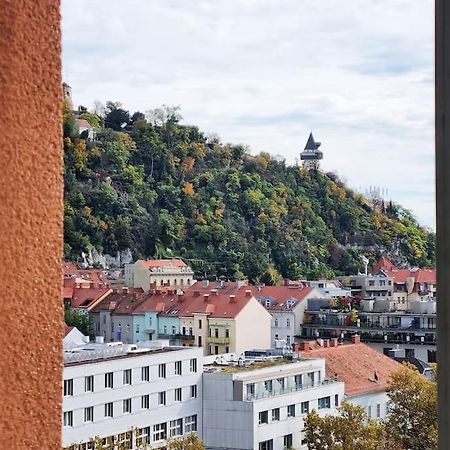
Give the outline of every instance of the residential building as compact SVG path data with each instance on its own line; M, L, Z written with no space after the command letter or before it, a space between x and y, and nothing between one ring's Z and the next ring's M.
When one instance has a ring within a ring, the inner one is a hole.
M351 297L351 289L343 286L339 280L309 280L304 282L308 286L316 289L320 294L320 298L333 299L337 300L341 298L346 298Z
M169 286L184 287L190 286L193 282L194 272L185 262L180 259L163 259L159 260L139 260L132 264L126 264L124 271L125 284L129 287L140 288L147 292L150 288L165 287Z
M67 309L77 309L87 313L91 310L104 299L113 292L111 288L106 287L98 288L92 288L87 284L80 287L64 288L63 293L63 297L64 307Z
M309 287L302 283L291 283L284 286L272 286L252 287L252 292L256 298L267 310L272 315L271 330L271 344L272 348L291 347L295 340L301 333L301 325L304 319L304 312L307 306L308 299L312 299L320 296L320 292L315 288Z
M136 294L133 300L132 294L112 294L99 303L91 311L91 316L95 325L97 334L104 336L106 341L119 340L130 343L152 339L169 339L172 345L203 347L205 355L238 352L251 348L271 348L271 315L256 299L251 288L237 283L196 283L185 290L166 287L152 289L145 295Z
M436 314L415 313L403 311L389 312L369 312L362 310L343 309L327 307L313 309L308 306L302 328L302 336L307 339L324 338L338 338L342 340L351 340L351 336L357 333L361 336L361 340L382 353L389 355L395 350L395 356L416 357L427 362L436 362Z
M390 260L383 257L375 264L373 271L380 276L388 277L393 279L393 300L396 310L409 310L418 302L435 301L436 297L436 269L410 268L403 269L395 267Z
M279 450L289 448L305 450L304 419L306 414L314 409L321 414L335 414L338 406L344 397L344 383L325 377L325 359L292 360L267 356L260 352L255 354L256 358L242 357L238 360L228 361L219 356L214 365L205 365L203 379L203 439L208 449L259 450Z
M343 345L338 345L338 338L333 338L329 340L325 339L319 341L302 342L297 347L302 358L325 358L326 375L345 382L345 399L352 404L363 407L369 418L380 420L386 419L388 398L386 390L390 374L401 368L400 364L393 359L376 351L364 343L360 343L359 336L355 335L351 343Z
M358 297L362 299L382 299L389 303L392 299L394 287L392 278L384 275L369 275L360 274L356 275L352 275L338 278L344 287L350 289L351 295L353 297Z
M87 120L78 118L75 120L78 126L80 135L84 133L86 134L86 138L89 140L94 140L95 136L95 130L94 128Z
M89 344L64 353L63 432L63 448L74 450L83 450L92 449L88 441L97 436L107 448L113 448L113 444L122 444L133 449L142 444L150 444L152 448L165 447L168 438L176 438L195 431L202 436L202 350L195 348L164 348L156 342L136 345L110 344Z

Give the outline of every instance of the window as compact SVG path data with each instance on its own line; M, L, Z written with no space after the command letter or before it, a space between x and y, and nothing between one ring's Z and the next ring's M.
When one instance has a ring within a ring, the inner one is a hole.
M131 385L132 383L132 376L131 369L127 369L123 371L123 384L126 385Z
M105 404L104 416L107 417L113 417L113 403L111 402Z
M176 326L172 326L172 334L175 335L176 333Z
M63 413L63 426L66 427L72 427L73 425L73 411L68 411Z
M105 388L113 388L113 372L108 372L110 373L105 373L105 375L104 382Z
M141 369L141 377L142 381L150 381L150 370L149 366L143 366Z
M149 394L148 394L141 396L141 408L144 409L149 409L150 407L150 398Z
M197 372L197 359L191 359L190 362L190 372Z
M335 394L335 407L338 407L339 405L339 398L338 394Z
M182 375L182 361L176 361L175 364L175 375Z
M289 317L286 321L286 325L289 329L290 325L290 321Z
M158 393L158 405L165 405L166 403L166 392L164 391Z
M279 340L279 335L277 334L275 334L274 338L275 340Z
M368 406L368 411L367 413L369 420L372 416L372 409L371 405Z
M84 422L93 422L94 416L94 414L93 407L88 407L84 409Z
M175 391L175 397L174 395L175 402L181 402L182 400L182 389L180 388L176 388Z
M197 415L191 415L193 416L188 416L186 417L184 422L185 424L185 434L191 433L197 431Z
M159 364L158 369L158 374L159 378L166 378L166 364Z
M94 378L91 374L91 376L86 376L85 379L85 392L93 392L94 390Z
M331 404L330 403L330 398L328 395L327 397L319 398L318 401L318 409L326 409L330 408Z
M216 344L215 349L215 353L216 355L219 354L219 348Z
M267 424L268 422L268 411L261 411L263 412L259 412L259 424Z
M286 344L289 345L291 344L291 339L290 335L287 335L286 340Z
M295 375L294 380L296 388L300 388L302 384L302 375Z
M145 445L146 444L150 444L150 427L146 427L142 428L137 428L136 431L136 445L137 447L141 447Z
M376 417L379 418L381 417L381 404L377 404L376 409Z
M225 329L225 338L229 338L229 329Z
M163 333L166 334L167 334L167 327L165 324L163 327Z
M215 328L215 338L218 338L219 336L219 332L218 328Z
M73 379L66 379L68 380L64 380L64 396L73 396Z
M273 389L273 384L272 380L267 380L264 382L264 386L266 390L267 391L271 392Z
M292 448L293 444L293 438L292 434L287 434L289 435L285 435L283 439L283 444L285 448Z
M278 378L277 380L280 386L280 388L282 391L285 387L285 378Z
M124 399L123 402L123 413L131 413L131 399Z
M202 329L202 321L203 320L199 319L198 324L198 328L199 330Z
M279 421L280 419L280 409L278 408L274 408L276 409L272 409L272 415L271 413L272 419L272 421Z
M375 285L375 281L373 280L369 280L369 286L373 286L372 287Z
M183 429L182 431L183 425L182 427L183 423L182 419L178 419L174 420L171 420L170 423L170 437L181 436L183 433Z
M155 442L159 441L164 440L167 438L167 424L165 423L160 423L162 424L157 424L153 426L153 441Z
M259 450L273 450L273 439L265 441L259 443Z
M274 320L274 327L277 328L278 326L278 320L276 317Z
M136 333L139 333L140 332L140 328L139 324L136 324Z
M225 353L229 353L229 346L226 346L225 349Z
M288 405L287 410L287 417L295 417L296 413L295 412L295 404L291 404L293 405Z
M305 401L301 403L301 413L304 414L308 414L309 412L309 401Z
M196 398L197 396L197 385L192 385L190 388L190 392L191 398Z
M247 392L247 396L250 397L254 396L255 392L255 385L254 383L250 383L246 385Z
M202 347L202 336L198 336L198 346L201 347Z
M311 372L307 374L308 378L308 385L314 385L315 378L314 374L315 376L314 372Z

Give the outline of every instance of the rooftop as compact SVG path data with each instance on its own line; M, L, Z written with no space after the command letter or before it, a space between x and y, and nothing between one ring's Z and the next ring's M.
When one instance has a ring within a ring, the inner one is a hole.
M337 378L345 382L345 395L352 396L360 395L371 392L382 391L386 389L389 379L390 373L399 369L401 365L391 358L375 350L363 343L340 345L333 347L323 347L314 341L312 341L306 350L301 352L301 357L322 358L326 359L326 372L327 376Z

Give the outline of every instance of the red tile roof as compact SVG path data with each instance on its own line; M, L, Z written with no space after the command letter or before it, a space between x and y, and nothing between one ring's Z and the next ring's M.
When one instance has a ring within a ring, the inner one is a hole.
M82 128L93 128L91 124L86 120L84 119L76 119L76 121L79 127Z
M187 265L183 260L179 259L160 259L158 260L139 260L139 262L149 269L160 267L172 266L179 267L187 267Z
M71 301L71 308L88 308L91 306L103 296L113 291L109 288L75 288L73 294Z
M383 270L388 277L394 278L394 283L405 283L407 278L412 277L415 279L415 282L423 283L427 283L436 284L436 269L401 269L397 268L386 258L382 257L373 268L375 274Z
M385 390L387 384L389 380L390 373L399 369L402 365L391 358L375 350L363 343L354 344L340 345L334 347L323 347L313 344L314 349L299 352L302 357L316 357L325 358L327 376L336 377L345 382L345 394L349 396L355 396Z
M301 285L299 287L292 285L290 286L266 286L258 288L250 287L251 291L259 301L262 301L265 307L264 300L271 299L272 301L270 306L266 308L270 311L290 310L297 306L314 288ZM291 304L288 308L287 304L288 300L291 300Z

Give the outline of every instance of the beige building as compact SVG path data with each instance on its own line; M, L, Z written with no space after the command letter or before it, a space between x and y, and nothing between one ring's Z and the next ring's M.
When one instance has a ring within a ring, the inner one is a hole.
M141 288L147 292L151 287L170 286L181 287L186 287L191 285L193 281L194 272L185 262L180 259L163 259L159 260L139 260L132 264L126 264L124 273L125 283L128 287L137 288Z

